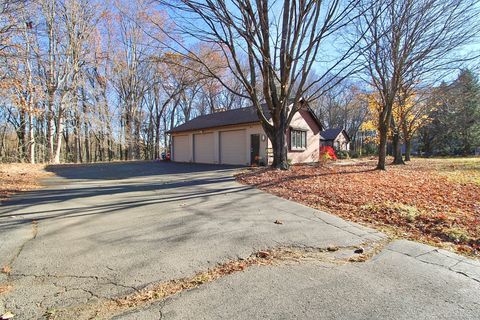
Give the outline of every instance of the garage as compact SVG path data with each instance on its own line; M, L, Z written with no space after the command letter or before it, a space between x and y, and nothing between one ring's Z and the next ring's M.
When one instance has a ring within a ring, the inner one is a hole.
M206 164L214 163L214 137L213 133L205 133L201 134L193 134L194 144L194 162L197 163L208 163Z
M189 162L191 161L190 157L189 146L190 146L189 142L188 135L182 135L180 136L174 136L173 139L173 157L174 161L181 162Z
M230 131L220 131L220 164L244 165L247 163L246 140L246 130L234 130Z

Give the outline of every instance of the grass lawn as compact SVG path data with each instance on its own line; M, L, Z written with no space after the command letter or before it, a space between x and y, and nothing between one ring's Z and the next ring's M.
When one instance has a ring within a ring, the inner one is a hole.
M39 183L39 179L51 174L43 170L46 166L39 164L0 164L0 201L6 200L12 194L22 191L28 191L40 187Z
M417 240L445 248L450 248L467 255L480 257L480 158L415 159L404 166L388 166L387 171L375 171L376 160L341 161L323 166L295 165L289 172L263 168L247 171L237 176L237 180L282 197L302 203L306 205L333 213L346 219L368 225L381 230L393 236Z

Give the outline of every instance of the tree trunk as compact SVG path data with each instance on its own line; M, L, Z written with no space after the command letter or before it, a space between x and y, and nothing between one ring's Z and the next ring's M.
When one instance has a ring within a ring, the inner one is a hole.
M387 145L387 141L388 127L382 124L381 123L379 130L379 139L380 137L379 146L379 156L377 166L376 168L379 170L384 170L386 169L385 165L386 163Z
M54 122L53 101L53 94L49 93L48 101L47 120L47 161L51 162L53 161L54 147Z
M405 148L406 146L405 153L405 161L411 161L411 141L410 139L406 139L405 142Z
M130 116L127 111L125 116L124 135L125 142L124 159L127 160L131 160L132 158L132 128Z
M35 163L35 139L33 121L33 116L31 111L29 114L29 135L30 155L30 163L33 164Z
M287 147L286 142L285 133L279 132L278 133L274 135L274 137L272 141L273 155L274 157L272 165L275 168L283 170L288 170L289 166L287 155Z
M62 144L62 137L64 124L63 121L63 107L60 106L58 111L57 120L57 133L55 139L55 152L52 161L55 165L60 163L60 159Z
M90 132L88 114L88 108L86 102L86 96L84 87L82 85L81 89L82 107L83 120L84 130L84 134L85 156L85 161L87 162L91 162L90 138Z
M398 131L394 131L392 140L393 142L393 153L394 159L392 164L398 165L399 164L405 164L402 157L401 146L400 135Z
M275 126L275 123L273 128L264 128L272 144L273 154L273 158L272 167L283 170L289 170L288 155L288 149L286 135L286 131L287 127L286 123L286 119L280 119Z
M83 161L82 153L81 136L81 120L80 113L77 109L77 111L75 111L75 121L74 132L75 138L74 136L75 144L75 159L76 163L82 163Z
M27 136L26 113L24 110L20 110L20 116L18 133L17 133L19 140L19 161L23 163L25 159L27 151Z
M161 141L160 135L160 131L161 121L160 116L157 115L156 117L155 130L155 138L154 155L154 159L159 159L161 158L160 153L160 139Z

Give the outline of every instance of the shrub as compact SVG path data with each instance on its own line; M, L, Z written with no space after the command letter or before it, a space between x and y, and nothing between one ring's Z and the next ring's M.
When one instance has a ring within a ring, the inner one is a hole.
M356 151L350 151L350 157L353 158L357 158L359 157L359 153Z
M340 151L336 151L336 155L338 159L349 159L350 157L349 152L345 150L338 150Z
M331 146L321 146L320 149L320 159L323 160L336 160L337 158L335 151Z
M378 146L376 144L372 143L369 143L365 145L363 150L365 155L373 155L378 154Z

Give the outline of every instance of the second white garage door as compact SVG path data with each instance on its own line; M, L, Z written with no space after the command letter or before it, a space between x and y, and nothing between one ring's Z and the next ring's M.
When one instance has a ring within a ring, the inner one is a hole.
M236 130L234 131L224 131L220 132L220 163L225 164L240 165L244 165L247 163L246 146L246 134L245 130Z
M214 163L214 139L213 133L207 133L205 134L194 134L194 162L199 163Z

